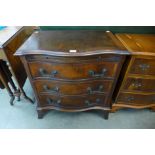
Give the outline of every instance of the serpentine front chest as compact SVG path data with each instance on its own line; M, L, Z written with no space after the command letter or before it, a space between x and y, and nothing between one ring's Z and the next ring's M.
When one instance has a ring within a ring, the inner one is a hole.
M20 48L16 53L16 55L20 56L24 65L34 91L37 102L37 106L38 118L42 118L45 111L52 109L71 112L76 112L94 109L98 109L103 110L103 116L107 120L109 111L112 106L112 95L123 63L127 52L122 45L115 37L111 32L97 31L72 31L38 31L34 32L31 36Z

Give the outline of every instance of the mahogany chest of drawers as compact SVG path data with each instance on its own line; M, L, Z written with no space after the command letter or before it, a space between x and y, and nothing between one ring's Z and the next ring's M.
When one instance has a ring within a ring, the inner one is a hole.
M84 111L86 110L97 109L103 110L103 116L107 120L109 111L112 106L112 95L126 54L129 54L122 44L116 38L113 34L109 32L97 31L35 31L32 35L20 48L16 53L16 55L20 56L25 68L35 93L35 95L37 102L37 106L38 118L42 118L45 111L53 109L64 111L73 112Z
M150 108L155 111L155 35L151 35L145 34L146 35L138 34L117 34L118 39L120 40L129 51L131 56L127 59L125 64L123 68L122 68L120 80L119 85L117 89L116 97L113 106L113 111L114 111L121 108L134 108L138 109L143 108Z

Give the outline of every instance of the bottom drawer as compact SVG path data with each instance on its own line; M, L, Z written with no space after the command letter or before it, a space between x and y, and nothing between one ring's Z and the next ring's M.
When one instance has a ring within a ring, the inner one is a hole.
M117 99L116 104L119 103L134 105L142 105L155 104L155 94L153 95L146 95L138 94L124 93L120 93Z
M48 106L60 107L69 109L86 108L96 106L101 106L103 107L106 103L106 94L100 94L96 95L93 95L89 96L91 95L79 96L63 96L59 97L61 96L49 95L41 95L39 96L40 100L41 107Z

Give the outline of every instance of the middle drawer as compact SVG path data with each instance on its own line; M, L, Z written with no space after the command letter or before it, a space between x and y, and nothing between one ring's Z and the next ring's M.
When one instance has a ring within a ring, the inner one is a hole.
M146 79L145 77L145 79L134 77L128 77L125 82L122 89L125 91L129 91L142 92L151 92L155 93L155 79Z
M34 83L35 88L36 88L38 93L53 93L61 95L71 95L94 94L98 93L109 92L111 90L113 82L112 80L93 80L89 81L71 82L61 81L57 81L51 80L53 81L47 80L35 80Z

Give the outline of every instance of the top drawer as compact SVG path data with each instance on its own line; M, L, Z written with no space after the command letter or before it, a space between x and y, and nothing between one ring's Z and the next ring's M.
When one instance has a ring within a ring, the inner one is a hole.
M139 58L135 58L133 61L132 65L129 71L130 74L137 74L146 75L150 75L154 76L155 74L155 59L147 59Z
M75 63L79 63L79 59L81 63L85 62L100 61L117 62L120 62L122 58L123 57L119 55L109 54L105 54L103 55L96 55L78 57L79 58L75 57L63 57L57 56L41 55L28 55L27 54L26 59L28 62L37 61L50 62L54 63L52 62L58 62L56 63L60 62Z
M70 80L81 79L103 78L105 77L112 78L115 76L117 69L118 63L114 62L102 62L104 61L99 62L79 63L64 63L46 62L36 61L34 62L29 62L29 66L31 74L33 78L45 78L62 79L66 79Z

